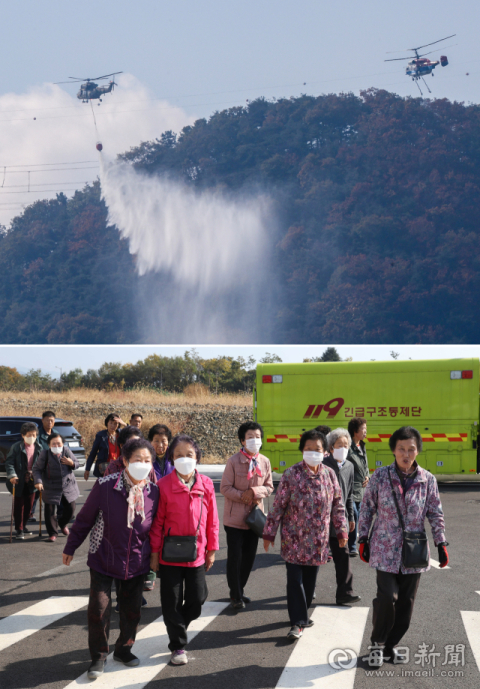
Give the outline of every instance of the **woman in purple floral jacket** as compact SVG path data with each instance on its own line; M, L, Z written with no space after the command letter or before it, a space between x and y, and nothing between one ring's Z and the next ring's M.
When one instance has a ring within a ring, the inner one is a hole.
M397 663L407 661L405 651L395 648L409 628L421 574L431 568L405 568L402 561L403 532L392 491L392 485L405 530L409 532L423 532L425 517L429 521L439 554L440 568L448 565L448 553L446 548L444 516L435 477L417 464L416 458L422 447L422 435L414 427L401 427L388 440L395 459L392 465L379 468L373 474L366 488L361 507L359 522L360 558L377 570L377 595L373 602L373 626L371 641L370 665L380 667L386 659ZM376 519L370 532L375 514Z
M286 561L287 575L287 604L291 627L287 637L293 640L300 638L304 628L314 625L308 616L308 609L312 603L319 565L327 563L329 546L330 522L334 525L340 547L344 548L347 543L348 531L341 490L334 471L322 464L326 443L325 436L316 429L304 433L300 440L299 450L303 455L303 461L287 469L283 474L272 509L269 513L263 533L265 552L272 545L281 521L281 556Z

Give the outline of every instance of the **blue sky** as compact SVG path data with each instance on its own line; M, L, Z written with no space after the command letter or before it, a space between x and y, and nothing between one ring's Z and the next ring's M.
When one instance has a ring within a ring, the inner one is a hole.
M451 64L446 68L437 67L435 78L427 78L435 97L480 103L480 55L478 50L479 0L437 0L433 3L410 3L379 0L345 0L341 3L324 0L244 0L240 2L181 0L85 0L77 2L25 0L3 4L0 31L0 55L4 66L0 91L0 168L7 166L0 188L0 224L6 224L28 204L39 198L53 197L59 190L69 194L98 176L98 162L93 146L97 140L90 108L76 99L77 85L51 86L72 76L91 77L121 70L118 88L95 110L105 154L115 155L171 129L177 131L194 120L262 96L274 98L345 91L358 92L371 87L390 89L401 95L418 95L417 87L404 73L406 62L384 62L389 51L399 51L457 34L430 57L435 58L445 52ZM68 163L86 161L81 169ZM42 166L54 165L49 173Z
M320 356L328 345L316 346L226 346L148 346L10 346L0 346L0 365L14 367L23 373L32 368L39 369L58 377L61 369L65 372L80 367L84 372L90 368L96 369L104 362L134 363L154 353L170 356L183 355L185 351L195 348L202 358L213 358L222 355L247 358L251 355L258 361L266 352L278 354L284 362L295 363L309 357ZM469 357L480 357L480 345L441 345L435 346L403 345L394 346L378 345L340 345L336 347L342 358L353 357L355 361L388 360L392 350L399 353L399 359L423 359Z

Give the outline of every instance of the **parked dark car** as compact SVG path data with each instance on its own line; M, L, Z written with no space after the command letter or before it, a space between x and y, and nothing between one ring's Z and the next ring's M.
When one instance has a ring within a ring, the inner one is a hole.
M12 445L21 439L20 428L26 422L33 422L40 428L42 421L41 417L25 416L0 416L0 475L6 475L5 464L7 455ZM62 435L64 443L72 452L79 461L80 465L77 471L83 474L86 459L85 450L82 444L81 434L74 427L72 422L56 418L53 430Z

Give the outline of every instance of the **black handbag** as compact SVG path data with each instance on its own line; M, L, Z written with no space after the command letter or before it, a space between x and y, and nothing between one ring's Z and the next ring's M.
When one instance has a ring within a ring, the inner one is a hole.
M166 562L179 563L195 562L197 558L197 539L200 528L203 509L203 494L201 497L201 508L199 522L194 536L170 536L170 529L164 539L162 554L162 560Z
M253 509L247 516L245 520L246 525L259 537L262 537L267 517L256 504Z
M402 559L403 567L411 569L421 569L429 566L428 540L425 530L417 532L407 532L405 529L391 477L390 470L388 471L392 492L403 534Z

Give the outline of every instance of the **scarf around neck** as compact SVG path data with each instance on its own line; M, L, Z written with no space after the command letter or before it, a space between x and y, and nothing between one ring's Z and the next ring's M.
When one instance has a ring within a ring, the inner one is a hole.
M141 522L145 521L144 502L144 498L143 489L147 483L146 479L134 485L126 471L123 472L124 478L124 484L128 494L127 499L128 510L127 513L127 525L131 530L133 527L133 522L135 518L135 514L142 516Z
M249 455L243 448L239 451L249 460L249 467L247 475L247 480L249 480L256 474L262 478L262 473L258 465L258 461L259 453L258 453L253 456Z

